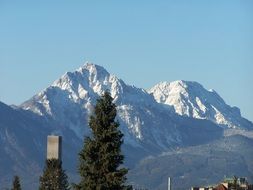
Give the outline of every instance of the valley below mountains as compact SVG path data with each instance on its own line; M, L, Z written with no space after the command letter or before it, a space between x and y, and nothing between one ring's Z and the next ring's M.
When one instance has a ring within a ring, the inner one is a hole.
M0 189L9 188L14 175L19 175L23 188L29 190L38 189L39 177L42 173L46 155L46 144L47 134L61 135L63 139L63 166L69 176L71 182L78 181L77 169L78 163L78 153L82 146L84 137L90 135L88 124L89 117L92 112L97 99L106 91L110 92L117 107L117 119L120 124L120 129L124 135L123 153L125 157L125 164L129 169L128 182L136 187L154 190L166 189L168 176L172 178L173 189L186 189L194 185L203 185L217 183L225 176L240 176L247 177L249 181L253 183L253 123L240 115L240 109L226 104L215 90L206 90L200 83L189 81L162 82L147 90L129 85L122 80L111 74L102 67L91 63L87 63L73 72L67 72L50 86L18 106L10 106L0 102Z

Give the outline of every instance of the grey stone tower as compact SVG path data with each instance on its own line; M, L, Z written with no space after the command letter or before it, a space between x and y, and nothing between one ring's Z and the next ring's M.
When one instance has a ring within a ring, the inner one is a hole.
M55 136L51 135L47 137L47 159L57 159L61 160L62 158L62 137L60 136Z

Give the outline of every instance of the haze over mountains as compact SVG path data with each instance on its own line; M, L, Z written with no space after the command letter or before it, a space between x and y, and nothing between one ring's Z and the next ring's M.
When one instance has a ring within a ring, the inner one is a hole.
M203 152L207 160L215 155L205 153L207 143L216 151L221 150L219 141L223 142L227 138L239 139L229 142L227 147L232 147L242 141L246 143L239 144L240 148L226 152L220 157L226 159L228 154L238 155L233 162L236 165L243 163L247 172L243 173L249 178L253 176L253 169L248 160L250 156L249 145L253 143L253 139L244 136L245 133L250 133L253 128L253 123L242 117L239 108L229 106L214 90L208 91L199 83L186 81L164 82L155 86L148 91L143 89L128 85L120 79L106 71L103 67L89 63L73 72L67 72L50 86L19 106L11 107L0 103L0 141L4 146L0 146L0 188L7 187L15 173L21 175L25 188L36 189L39 176L44 164L46 143L46 135L51 134L63 135L63 162L72 180L77 180L76 171L78 158L77 154L82 144L83 137L89 135L90 131L87 122L98 97L103 94L106 90L110 92L117 107L118 113L117 118L120 123L120 128L124 134L124 142L123 151L126 156L126 165L136 173L140 171L145 171L144 167L160 168L153 163L159 163L162 157L168 165L168 171L162 171L158 174L165 176L169 175L179 179L182 174L175 169L170 171L170 167L177 159L159 155L165 152L174 152L167 155L182 156L176 150L184 150L183 157L190 159L193 152ZM149 175L147 170L136 177L130 172L130 182L136 185L145 186L150 189L162 189L167 182L158 182L155 176ZM178 188L184 188L190 186L189 181L198 176L197 172L188 174L188 183L178 183ZM228 130L239 131L241 135L236 135L232 137L224 137L223 132ZM205 182L217 180L214 172ZM210 165L203 164L203 169L212 173ZM238 166L231 169L231 175L238 173ZM197 161L184 166L191 168L196 167ZM142 180L145 176L149 176L149 184ZM152 156L152 160L144 161L148 156ZM224 168L219 172L229 174ZM183 173L184 167L183 163L181 170ZM227 164L231 163L227 158ZM29 178L30 174L34 178Z

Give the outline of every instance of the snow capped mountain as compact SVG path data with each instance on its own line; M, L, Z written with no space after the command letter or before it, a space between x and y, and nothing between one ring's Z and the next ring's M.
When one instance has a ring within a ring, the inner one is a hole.
M197 138L190 142L186 130L182 127L186 125L190 126L196 121L189 121L187 124L181 117L160 105L149 93L142 89L127 85L120 79L109 73L102 67L91 63L88 63L74 72L68 72L43 91L21 105L22 108L46 117L50 120L53 120L58 124L54 131L61 134L61 128L70 128L81 140L84 134L89 134L88 121L89 115L91 114L97 98L103 94L106 90L110 92L117 106L118 114L118 119L120 123L120 127L124 134L125 144L134 147L148 147L148 149L167 149L172 146L183 144L184 142L193 143ZM187 127L191 130L197 130L193 127ZM215 133L216 127L213 127Z
M72 179L76 181L77 156L83 142L83 137L90 134L88 123L89 117L92 113L97 99L106 91L110 92L117 107L117 119L120 124L120 128L124 135L123 153L126 157L126 166L132 168L141 160L147 156L154 156L163 152L176 150L181 147L186 147L205 144L223 138L224 130L220 126L252 129L252 123L241 117L239 109L228 106L215 91L207 91L199 84L195 82L177 81L170 83L161 83L157 85L148 92L143 89L128 85L120 79L106 71L103 67L93 64L87 63L75 71L66 73L47 88L19 106L13 107L0 103L0 144L5 145L0 147L0 165L5 163L4 172L0 170L0 188L4 188L11 176L18 173L27 184L34 183L34 187L27 185L25 189L35 189L42 169L45 152L47 134L63 135L63 162ZM34 180L28 177L34 174ZM7 157L11 162L5 162ZM17 157L21 162L16 162Z
M166 150L169 146L182 145L189 135L187 130L197 130L192 126L185 130L182 126L186 125L191 126L194 121L183 122L187 120L179 116L181 115L199 119L208 119L222 126L231 127L242 127L246 128L251 126L251 123L241 117L239 109L229 107L215 91L206 91L200 84L193 82L178 81L170 83L160 83L150 90L151 95L143 89L132 86L126 84L120 79L106 71L103 67L91 63L87 63L73 72L67 72L50 86L21 105L22 109L29 110L44 117L55 122L53 132L61 134L62 130L67 128L72 130L76 135L80 139L89 134L88 120L97 99L106 91L110 92L117 106L119 123L125 137L125 144L135 147L152 147ZM168 106L161 106L161 103Z
M56 121L59 125L55 132L60 132L59 127L67 127L73 130L78 137L82 139L84 134L89 134L89 129L87 126L89 114L91 114L97 98L103 94L106 90L110 92L117 106L118 112L118 119L121 124L121 129L124 133L125 137L125 143L134 146L140 146L139 141L144 142L148 142L151 138L153 142L149 142L153 147L156 143L160 146L166 147L172 143L178 143L182 140L179 139L177 129L173 129L171 122L163 121L166 119L160 119L160 115L164 115L163 118L168 118L170 113L159 106L152 96L142 89L127 85L115 76L108 73L103 67L88 63L74 72L68 72L62 76L59 80L56 80L51 86L21 105L22 109L29 110L42 116L45 116ZM164 136L165 133L167 137L161 138L159 136ZM164 126L163 122L168 124Z
M175 110L175 112L181 115L201 119L207 119L223 127L228 128L252 128L253 124L249 121L245 119L241 116L240 109L236 107L232 107L226 104L224 100L213 90L207 90L200 84L196 82L187 81L179 80L180 81L168 82L162 82L156 85L152 88L149 91L159 103L170 106Z

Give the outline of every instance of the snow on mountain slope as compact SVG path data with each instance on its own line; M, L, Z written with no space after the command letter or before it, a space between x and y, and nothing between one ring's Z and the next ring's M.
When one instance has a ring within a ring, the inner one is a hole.
M196 82L187 81L179 80L180 81L168 82L162 82L156 85L152 88L149 91L159 103L172 107L179 114L185 116L201 119L207 119L223 127L228 128L240 128L253 129L253 124L241 116L240 109L236 107L232 107L226 104L224 100L213 90L207 90L200 84Z
M68 72L43 91L21 105L22 109L30 110L53 121L57 122L59 134L62 128L70 128L81 140L84 135L89 134L88 121L89 115L91 114L97 98L103 94L106 90L110 92L117 106L118 112L118 118L122 132L124 133L124 143L133 147L137 147L141 148L146 147L147 151L151 151L159 149L164 150L176 145L181 145L185 142L190 143L199 142L197 137L192 140L188 138L190 130L197 130L193 124L196 121L184 122L181 117L160 105L149 93L142 89L127 85L120 79L106 71L103 67L88 63L74 72ZM217 134L211 138L219 138L220 131L213 125L213 134ZM209 126L209 123L205 124L197 121L198 126L204 125ZM189 129L185 130L183 126L187 125ZM208 136L206 139L210 139Z
M74 181L77 179L76 174L77 158L78 152L82 145L83 137L89 135L88 119L93 110L97 98L102 95L105 90L110 91L117 106L117 118L120 124L120 128L124 135L124 143L122 149L124 153L127 167L133 167L138 161L146 156L159 154L165 151L172 150L179 147L185 147L207 143L223 137L223 129L208 120L203 120L187 117L183 117L175 113L173 109L169 109L156 101L153 96L142 89L127 85L121 80L107 72L103 67L92 64L86 64L74 72L68 72L58 79L53 84L18 107L12 107L0 104L0 142L5 145L0 147L0 164L5 162L5 158L9 158L9 151L6 151L6 147L10 147L11 153L13 160L21 155L16 151L17 147L23 147L25 152L22 162L14 164L7 163L6 168L14 167L21 171L25 171L20 175L26 184L32 184L26 180L28 173L22 168L31 165L25 161L29 159L39 167L43 165L43 162L45 153L46 135L51 134L63 135L63 155L65 167ZM32 152L35 144L40 146L36 153ZM9 176L13 176L16 172L13 170L9 170ZM0 180L7 174L0 171ZM35 159L34 157L27 158L26 155L37 155ZM13 137L6 141L9 133ZM25 189L36 189L26 185ZM0 184L4 187L6 182ZM35 179L34 184L39 182ZM8 134L5 132L11 130ZM35 177L38 179L38 173ZM37 170L41 171L42 167Z
M147 142L151 140L150 144L166 147L173 143L180 143L177 130L168 119L160 119L160 116L164 115L163 118L169 118L170 112L166 111L163 114L163 110L152 96L142 89L127 85L115 76L108 73L103 67L89 63L73 72L68 72L62 76L59 80L57 80L49 87L26 102L21 105L22 109L30 110L38 114L55 120L59 125L59 127L68 127L72 129L81 140L84 134L89 134L89 129L87 126L89 116L93 109L97 98L103 94L107 90L110 92L118 108L118 119L121 124L121 129L125 136L125 143L134 146L140 146L140 142L145 138ZM166 136L161 139L160 136Z

